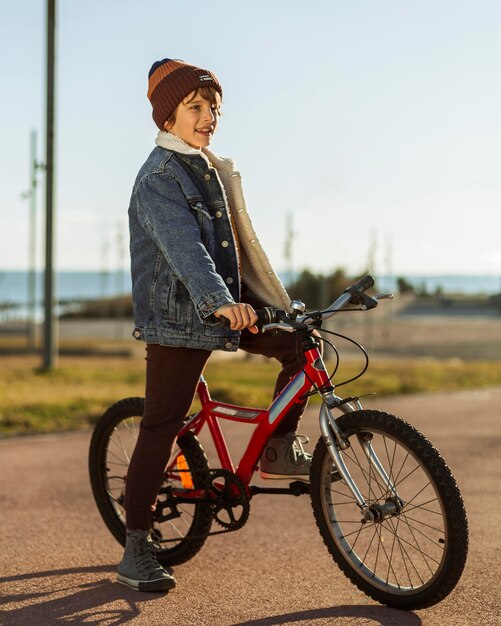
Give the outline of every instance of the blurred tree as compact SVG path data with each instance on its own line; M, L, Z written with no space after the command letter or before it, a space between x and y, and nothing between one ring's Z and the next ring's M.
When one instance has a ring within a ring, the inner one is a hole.
M327 308L353 280L346 276L345 269L339 268L329 275L315 274L307 269L303 270L294 283L288 287L288 291L293 299L302 300L306 305L308 310L312 310L322 308Z
M406 279L403 277L397 277L397 284L398 292L401 294L411 293L415 293L415 289L413 285Z

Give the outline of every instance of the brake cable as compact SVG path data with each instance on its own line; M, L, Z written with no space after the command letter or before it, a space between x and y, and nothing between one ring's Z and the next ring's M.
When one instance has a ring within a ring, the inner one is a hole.
M358 379L367 371L369 364L369 355L363 346L351 338L333 331L329 331L325 329L321 329L321 332L335 336L348 341L357 347L364 354L365 360L365 364L361 371L355 376L349 379L336 384L335 387L343 386ZM334 351L336 358L336 363L332 372L329 377L328 382L331 382L339 367L340 363L340 357L339 352L335 346L329 341L322 336L322 340L330 346ZM302 398L307 398L316 395L320 390L313 380L308 375L303 366L302 367L302 371L313 387L312 391L303 394ZM300 355L296 341L296 353L299 362L300 360Z

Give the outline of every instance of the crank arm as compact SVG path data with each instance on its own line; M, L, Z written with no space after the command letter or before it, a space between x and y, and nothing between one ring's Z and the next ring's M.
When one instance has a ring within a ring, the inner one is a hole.
M160 488L159 495L164 495L167 497L167 501L171 503L181 503L190 504L202 502L207 503L214 503L217 499L217 495L210 491L202 489L187 490L179 489L174 489L170 486L166 488Z

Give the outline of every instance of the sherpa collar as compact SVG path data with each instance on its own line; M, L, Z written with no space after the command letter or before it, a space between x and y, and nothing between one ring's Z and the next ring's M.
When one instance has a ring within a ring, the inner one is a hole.
M184 154L197 155L201 155L201 149L192 147L176 135L166 131L159 131L156 140L156 144L161 147L171 151Z
M234 163L232 159L220 157L210 151L206 148L194 148L177 136L167 131L159 131L155 142L158 146L171 151L183 154L196 155L200 156L206 160L209 166L213 166L218 171L221 169L231 174L234 173Z

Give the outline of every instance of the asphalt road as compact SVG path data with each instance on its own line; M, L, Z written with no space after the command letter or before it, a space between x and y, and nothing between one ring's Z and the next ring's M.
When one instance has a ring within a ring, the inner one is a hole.
M110 625L187 626L363 625L386 626L501 626L501 510L500 503L501 461L501 389L485 391L426 395L372 401L366 405L391 411L413 423L429 437L448 461L462 490L470 522L470 554L465 572L456 590L438 606L415 612L398 611L376 604L352 586L329 557L316 528L307 496L258 496L252 501L251 516L245 527L237 532L210 538L200 553L191 561L174 569L179 586L168 594L140 594L115 583L115 569L122 550L103 525L92 500L87 475L87 450L91 433L75 433L0 441L0 624L11 626ZM304 431L317 440L316 413L310 411L304 419ZM239 431L231 435L238 449Z

